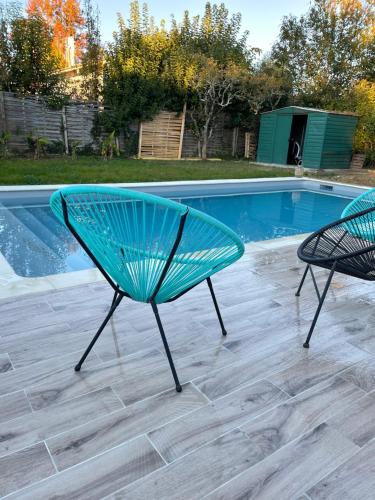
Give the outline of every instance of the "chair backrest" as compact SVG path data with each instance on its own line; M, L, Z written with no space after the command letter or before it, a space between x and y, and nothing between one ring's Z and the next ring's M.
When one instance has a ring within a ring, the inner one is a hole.
M363 238L371 241L375 241L375 212L371 212L364 218L358 218L352 221L345 222L345 227L347 231L358 238ZM341 215L341 218L347 217L368 209L375 207L375 188L373 188L363 193L350 202L344 209Z
M344 209L340 217L343 218L368 209L375 206L375 188L373 188L363 193L350 202Z
M176 202L156 196L130 190L105 187L83 185L64 188L54 193L51 198L51 208L61 222L65 223L81 243L104 273L127 294L135 300L146 302L154 299L157 304L174 298L214 273L222 269L241 257L244 251L243 243L233 231L215 219L199 211Z

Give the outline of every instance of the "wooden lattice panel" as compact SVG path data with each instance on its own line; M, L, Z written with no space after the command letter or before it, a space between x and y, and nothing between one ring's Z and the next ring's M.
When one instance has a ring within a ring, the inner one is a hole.
M150 121L142 123L140 128L139 147L139 158L154 158L177 159L181 158L181 154L182 140L184 129L185 113L178 114L171 112L162 111Z

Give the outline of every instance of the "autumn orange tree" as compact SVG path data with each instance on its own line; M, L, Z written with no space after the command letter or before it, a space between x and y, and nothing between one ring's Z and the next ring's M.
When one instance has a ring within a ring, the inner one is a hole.
M82 48L83 40L81 34L81 30L84 24L84 20L81 13L79 0L28 0L26 10L29 16L36 15L43 18L52 31L53 38L52 42L53 50L60 59L62 65L64 65L64 60L66 41L68 37L74 37L75 43L76 55L79 57Z

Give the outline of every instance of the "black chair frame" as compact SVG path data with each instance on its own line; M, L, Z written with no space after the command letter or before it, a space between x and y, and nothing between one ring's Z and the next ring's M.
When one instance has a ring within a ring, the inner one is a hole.
M302 347L309 348L310 341L335 272L370 281L375 281L375 214L374 216L375 206L332 222L310 235L299 247L297 253L298 257L307 264L295 295L299 296L308 272L310 273L318 299L318 305L306 339ZM324 268L330 271L322 293L320 293L312 267L313 266ZM374 229L374 241L360 237L360 231L363 224ZM351 227L355 229L354 235Z

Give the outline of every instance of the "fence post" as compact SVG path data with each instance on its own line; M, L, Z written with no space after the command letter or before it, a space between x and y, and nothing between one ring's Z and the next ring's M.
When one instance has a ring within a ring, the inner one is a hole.
M142 144L142 122L140 122L139 131L139 135L138 152L138 156L139 160L141 158Z
M238 139L239 127L235 127L233 128L232 137L232 157L235 157L237 154Z
M245 132L245 147L244 156L247 160L250 156L250 132Z
M64 105L62 108L62 115L63 133L65 149L65 152L68 156L69 152L68 134L67 125L66 112L66 108Z
M182 154L183 142L185 125L186 113L186 102L185 102L183 107L182 120L181 124L180 141L179 146L178 159L181 159Z
M0 91L0 131L5 132L7 131L6 115L5 110L5 105L4 92L2 91ZM2 128L1 125L1 124L3 124Z

